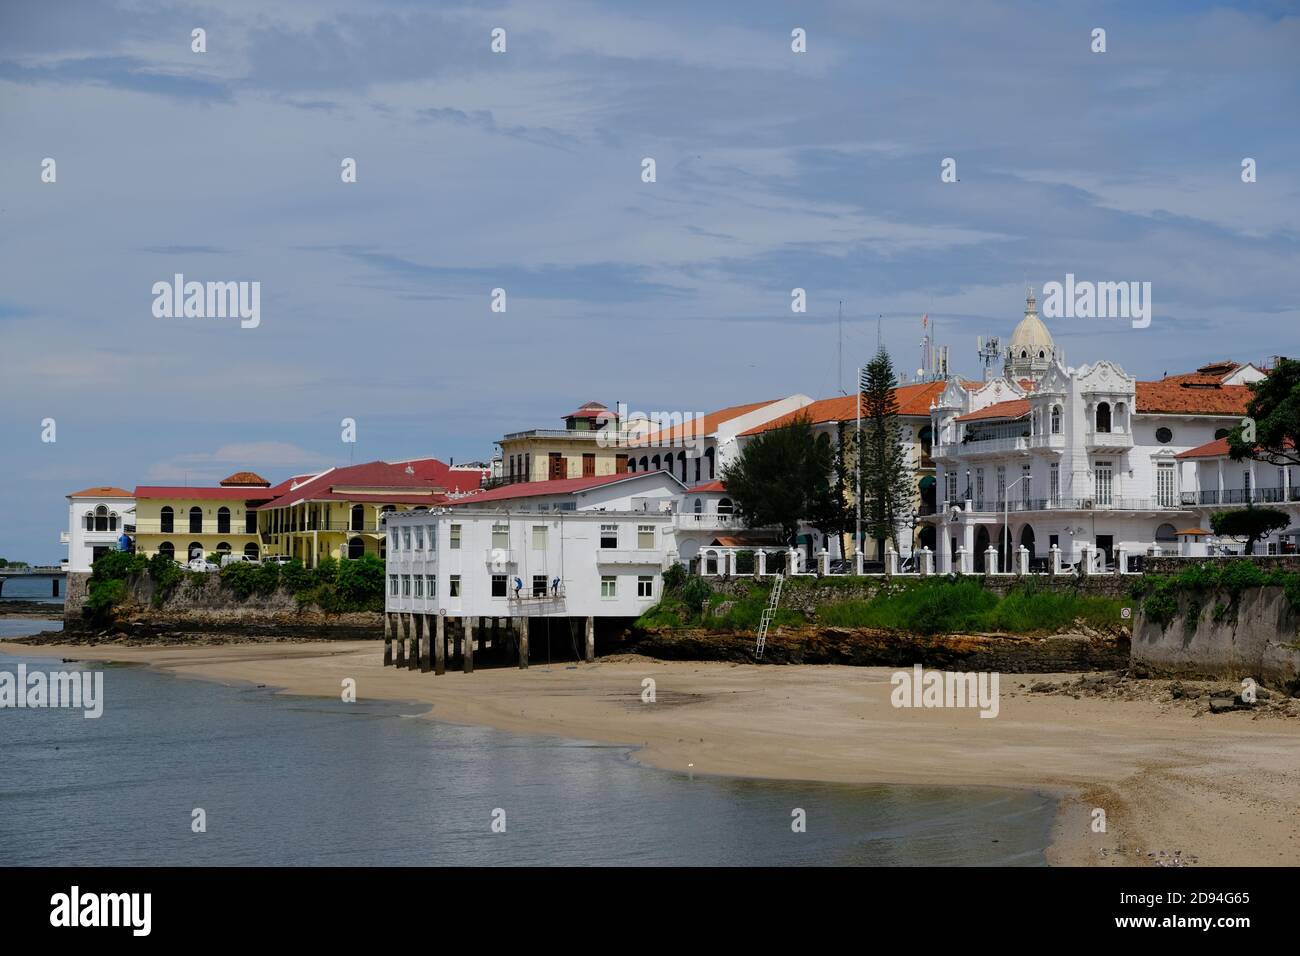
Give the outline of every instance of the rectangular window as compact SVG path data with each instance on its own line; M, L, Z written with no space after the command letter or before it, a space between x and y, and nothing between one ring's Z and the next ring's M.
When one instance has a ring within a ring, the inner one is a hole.
M560 511L576 511L576 502L561 502L556 504L555 510ZM540 507L539 510L543 510Z
M414 597L419 598L423 598L423 593L424 575L415 575L413 583L414 585Z
M437 551L437 525L427 526L427 533L428 549L431 551Z
M460 575L451 575L449 578L449 597L458 598L461 596L461 580Z
M584 453L582 456L582 473L583 477L593 477L596 473L596 457L594 453Z
M422 526L416 526L414 529L414 546L416 550L424 550L424 530Z
M398 575L390 575L389 577L390 587L390 591L389 589L390 596L398 596L399 590Z
M402 597L411 597L411 579L410 575L402 575Z
M509 537L510 539L508 523L502 522L495 522L492 526L492 549L508 550L510 546Z
M450 536L449 549L460 549L461 545L461 525L457 523L450 524L449 534Z
M639 598L651 598L653 595L653 576L638 576L638 591L637 593Z
M996 478L997 500L999 506L1006 501L1006 488L1007 484L1006 477L1006 466L998 465L996 471Z
M388 550L393 551L397 551L397 539L398 533L396 528L392 528L390 527L387 532L388 544Z
M976 478L975 499L977 503L977 510L983 510L982 504L985 499L985 475L983 467L976 470Z
M653 525L638 525L638 549L645 550L653 550L655 546L655 529Z
M548 529L546 525L532 525L531 543L533 550L546 551L548 542Z
M628 454L618 454L616 457L616 474L624 474L628 473Z
M1031 501L1031 466L1027 465L1023 465L1020 487L1021 489L1021 503L1022 507L1028 509Z
M491 576L491 596L495 598L503 598L507 596L507 576L503 574L495 574Z
M601 599L614 599L616 596L616 576L601 576Z
M532 575L532 595L535 597L542 597L546 596L547 590L547 582L546 575Z
M1051 463L1049 471L1049 496L1051 505L1055 506L1059 505L1060 499L1060 468L1059 463Z
M566 461L560 453L549 453L548 458L548 476L549 480L561 480L567 478L567 465Z
M433 575L427 575L426 580L427 596L432 599L437 597L437 577Z
M1157 466L1157 502L1160 507L1172 507L1176 504L1175 479L1175 464L1171 462L1159 462Z
M945 472L945 480L946 494L945 499L949 502L957 502L957 475L953 472Z
M615 524L602 524L600 528L600 547L603 549L613 549L618 547L618 526Z
M1112 504L1113 488L1113 476L1112 463L1108 461L1104 462L1098 461L1095 465L1095 502L1096 506L1108 505Z
M403 526L402 531L402 548L405 550L409 550L411 546L411 531L410 527Z

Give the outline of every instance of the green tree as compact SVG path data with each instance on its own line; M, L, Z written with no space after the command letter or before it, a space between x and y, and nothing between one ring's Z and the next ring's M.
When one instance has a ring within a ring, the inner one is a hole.
M1211 528L1216 535L1246 537L1245 549L1247 554L1253 554L1256 541L1276 530L1280 530L1289 526L1290 518L1288 514L1277 509L1248 507L1243 509L1217 512L1211 515Z
M902 440L895 390L898 384L889 354L882 346L865 368L861 382L862 422L860 455L861 483L861 507L866 533L876 539L879 550L883 552L886 539L893 540L895 549L901 551L897 528L912 506L911 474Z
M723 479L740 515L748 527L776 526L781 529L783 541L794 546L800 523L806 521L819 529L835 509L832 481L834 470L833 455L829 434L816 435L807 417L799 417L789 423L759 434L746 445L739 458L724 470Z
M1233 429L1228 436L1230 458L1237 461L1250 459L1276 464L1300 464L1300 362L1281 357L1267 377L1249 385L1252 395L1247 408L1248 421Z

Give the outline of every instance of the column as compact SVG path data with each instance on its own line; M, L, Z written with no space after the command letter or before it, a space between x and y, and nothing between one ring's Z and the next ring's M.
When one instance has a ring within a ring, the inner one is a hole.
M756 567L757 573L760 578L766 575L766 558L767 556L765 548L759 548L756 552Z
M936 543L938 548L939 565L938 570L941 574L952 571L951 539L947 526L941 523L937 527Z
M523 616L519 621L519 669L528 669L529 653L529 618Z
M430 634L427 625L427 615L417 614L415 618L416 631L419 641L419 669L421 673L429 673L431 669L430 662Z
M406 666L406 649L403 631L404 623L400 611L393 614L394 622L395 638L397 646L397 650L396 667L403 668Z
M985 574L995 574L999 573L999 553L997 547L991 546L986 550L986 565Z
M436 617L436 633L434 647L435 675L443 675L445 671L446 641L445 628L445 616L439 613Z
M409 612L405 615L406 619L406 631L410 644L408 663L408 669L413 670L417 670L419 666L418 651L419 653L418 640L415 628L415 615Z
M384 647L383 666L390 666L393 664L392 627L392 613L386 611L384 614Z
M586 631L585 660L589 663L594 661L595 653L595 637L594 616L588 616L586 619Z
M473 618L467 616L462 619L464 632L464 641L463 672L467 674L473 673L474 641L473 628Z
M500 619L494 616L492 619L491 630L492 655L494 659L498 659L502 657L501 652L503 648L499 627Z
M488 644L487 617L479 617L478 636L478 649L481 653L486 654Z

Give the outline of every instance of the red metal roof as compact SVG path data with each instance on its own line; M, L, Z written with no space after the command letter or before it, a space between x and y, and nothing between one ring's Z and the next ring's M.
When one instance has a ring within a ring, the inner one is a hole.
M267 489L248 487L205 487L183 486L137 486L133 495L137 499L226 500L257 501L266 500L268 493Z
M487 502L504 501L530 497L571 494L624 481L639 479L654 475L663 475L677 480L666 472L655 471L598 476L591 476L534 482L520 482L484 491L458 499L451 499L446 503L450 506L476 504Z

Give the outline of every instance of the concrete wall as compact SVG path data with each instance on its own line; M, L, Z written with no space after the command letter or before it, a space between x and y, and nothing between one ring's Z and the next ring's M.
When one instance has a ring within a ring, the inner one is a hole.
M1179 611L1167 626L1147 619L1140 609L1135 615L1131 648L1134 671L1155 675L1208 679L1222 678L1237 682L1248 676L1262 684L1289 691L1300 688L1300 618L1280 587L1264 587L1245 590L1234 606L1228 593L1216 593L1203 596L1197 609L1190 594L1179 595ZM1216 620L1216 605L1221 605L1228 610ZM1194 624L1189 629L1188 620L1195 611Z

